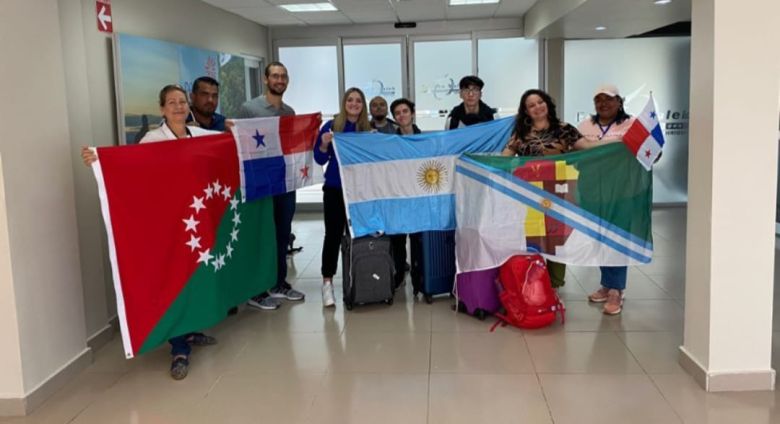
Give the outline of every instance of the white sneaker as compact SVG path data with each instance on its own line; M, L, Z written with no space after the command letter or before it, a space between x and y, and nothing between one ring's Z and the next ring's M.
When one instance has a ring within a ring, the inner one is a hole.
M335 299L332 282L328 282L323 284L322 289L322 299L324 307L331 307L335 306Z

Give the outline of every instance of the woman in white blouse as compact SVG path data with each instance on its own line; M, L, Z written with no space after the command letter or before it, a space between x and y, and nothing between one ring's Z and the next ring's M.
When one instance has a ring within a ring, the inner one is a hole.
M218 133L217 131L206 130L198 127L190 127L186 125L186 120L190 113L189 106L185 90L177 85L166 85L159 93L160 110L163 120L160 127L145 134L140 143L174 140ZM172 360L170 371L172 378L179 380L187 377L189 362L189 357L192 345L210 345L218 343L215 338L201 333L188 333L170 339ZM94 149L82 146L81 155L85 165L89 166L98 159Z

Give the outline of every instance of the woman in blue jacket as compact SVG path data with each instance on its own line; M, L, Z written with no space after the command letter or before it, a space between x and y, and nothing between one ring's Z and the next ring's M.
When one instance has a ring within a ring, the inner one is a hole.
M339 166L332 144L334 132L372 131L367 114L365 96L361 90L353 87L347 90L343 96L338 115L324 125L320 131L314 150L314 159L318 164L327 166L324 176L325 181L323 187L323 201L325 232L322 254L322 262L321 271L323 278L322 295L324 307L335 306L335 299L333 290L332 279L336 272L341 243L346 227L346 214L339 171Z

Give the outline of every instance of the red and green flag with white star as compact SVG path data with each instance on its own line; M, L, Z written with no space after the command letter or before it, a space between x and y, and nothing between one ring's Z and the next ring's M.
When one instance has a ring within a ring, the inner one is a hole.
M228 309L271 287L276 279L276 259L272 202L271 197L241 204L238 156L233 136L228 133L210 136L129 146L97 148L99 160L92 166L98 185L102 211L107 231L123 344L127 358L152 350L173 337L212 326L224 319Z

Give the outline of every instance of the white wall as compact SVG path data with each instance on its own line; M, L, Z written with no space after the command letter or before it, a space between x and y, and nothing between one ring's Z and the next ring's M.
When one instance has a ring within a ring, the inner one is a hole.
M0 157L0 336L4 342L0 344L0 377L0 398L11 398L20 396L24 391L22 378L21 359L15 292L12 272L5 191L5 184L2 172L2 157Z
M71 156L74 161L79 242L82 258L81 268L84 278L84 292L87 335L92 336L102 330L116 313L110 269L107 259L105 237L99 209L94 179L88 169L78 161L78 149L80 145L117 145L111 36L97 31L94 0L60 0L68 100L72 130ZM208 49L268 58L268 35L265 27L197 0L112 0L113 30Z
M0 139L5 207L8 231L8 246L1 246L0 256L3 260L3 295L11 295L8 278L12 287L18 323L18 338L4 321L0 344L13 346L16 340L21 354L22 392L16 392L18 385L12 384L10 397L20 397L30 392L85 350L84 314L75 209L74 192L60 27L56 0L4 1L0 18L0 55L4 58L0 67L0 80L4 81L4 101L0 103L0 112L4 134ZM4 371L1 379L6 387L7 377ZM5 263L10 251L10 263Z
M11 403L2 402L50 393L51 385L39 390L56 375L61 375L70 363L87 355L86 338L105 328L115 310L95 184L90 171L79 162L79 145L116 145L111 38L97 31L94 0L3 0L0 7L0 80L4 81L0 120L4 133L0 140L0 341L0 412ZM113 0L114 30L217 50L267 57L267 30L259 25L196 0Z

